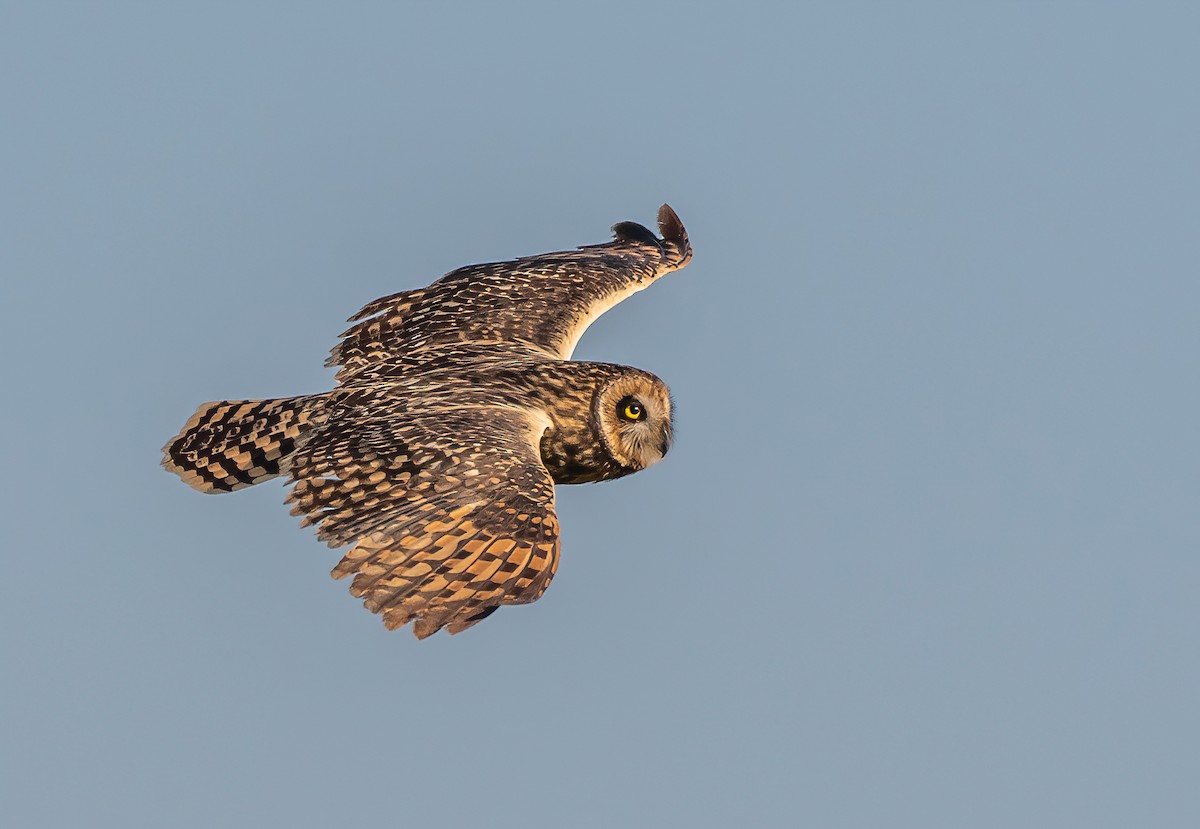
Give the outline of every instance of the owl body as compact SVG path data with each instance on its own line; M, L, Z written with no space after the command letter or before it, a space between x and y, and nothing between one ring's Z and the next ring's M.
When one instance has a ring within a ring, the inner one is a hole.
M605 398L602 391L615 386L633 392L643 391L653 409L656 434L647 438L662 458L669 451L671 438L671 403L667 385L651 373L616 364L551 360L546 358L471 359L464 357L442 367L410 367L389 377L389 381L351 382L328 394L316 414L317 423L334 429L339 419L364 406L389 421L466 410L542 411L549 422L538 444L541 458L555 484L591 483L623 477L655 462L650 456L624 454L610 443L602 416L595 409ZM613 406L627 395L623 393L611 402Z
M354 576L351 591L391 629L410 622L421 639L442 628L459 633L506 604L530 603L542 594L555 572L560 548L553 485L608 480L631 474L660 460L671 447L672 405L666 385L653 374L625 366L568 360L584 329L605 310L691 259L690 244L679 220L665 204L658 217L663 239L634 223L617 224L613 243L456 270L426 288L394 294L366 305L332 351L328 365L338 366L337 387L326 394L258 401L223 401L202 405L164 451L164 466L201 492L229 492L277 476L288 476L292 511L333 547L351 545L332 575Z

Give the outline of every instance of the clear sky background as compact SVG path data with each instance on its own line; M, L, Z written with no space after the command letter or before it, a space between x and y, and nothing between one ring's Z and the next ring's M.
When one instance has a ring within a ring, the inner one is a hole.
M572 4L26 4L0 5L0 335L3 339L0 822L12 827L449 826L1179 827L1200 825L1200 392L1200 92L1200 14L1183 5L1082 3ZM633 364L663 376L678 399L677 442L667 462L622 482L558 489L564 551L556 582L536 605L506 609L461 637L390 633L326 574L338 558L287 514L278 482L222 498L199 496L159 469L159 448L202 400L321 392L333 378L322 362L349 314L379 295L424 285L456 266L604 241L616 220L651 221L661 201L676 207L694 240L695 261L601 319L575 356Z

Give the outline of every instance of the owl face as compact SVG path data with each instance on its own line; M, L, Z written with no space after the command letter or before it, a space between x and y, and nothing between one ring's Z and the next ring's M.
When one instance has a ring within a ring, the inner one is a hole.
M643 469L662 459L669 449L672 437L672 405L668 389L660 379L645 372L632 371L614 379L600 387L593 400L592 418L603 446L616 462L632 471Z

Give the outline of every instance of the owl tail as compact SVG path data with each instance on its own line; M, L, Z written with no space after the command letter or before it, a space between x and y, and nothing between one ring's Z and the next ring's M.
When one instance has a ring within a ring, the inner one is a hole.
M217 401L201 405L184 426L183 430L164 447L163 467L179 476L185 483L199 491L209 493L231 492L267 480L287 471L291 455L307 431L310 418L323 402L324 395L262 400Z

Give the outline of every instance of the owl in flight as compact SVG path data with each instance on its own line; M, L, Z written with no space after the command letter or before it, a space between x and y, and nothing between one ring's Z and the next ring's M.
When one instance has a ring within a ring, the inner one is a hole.
M676 213L665 203L657 213L661 238L636 222L619 222L609 243L455 270L425 288L401 292L373 301L356 314L326 363L338 367L335 389L323 394L278 399L221 401L203 404L164 449L163 466L201 493L228 493L282 475L290 481L292 512L332 547L350 547L332 573L335 578L354 576L350 590L392 630L411 621L418 639L445 628L453 635L477 623L502 605L531 603L544 593L556 570L560 545L553 486L625 477L658 461L668 452L672 434L672 405L666 385L651 373L620 365L569 361L580 336L598 316L663 275L687 265L692 253L686 232Z

